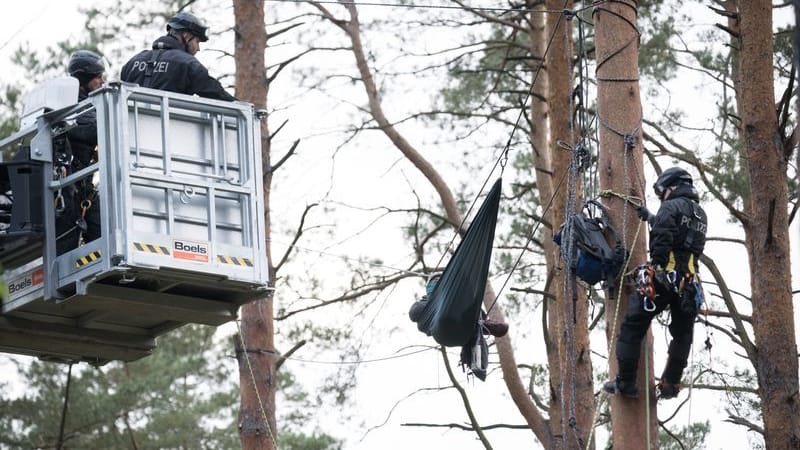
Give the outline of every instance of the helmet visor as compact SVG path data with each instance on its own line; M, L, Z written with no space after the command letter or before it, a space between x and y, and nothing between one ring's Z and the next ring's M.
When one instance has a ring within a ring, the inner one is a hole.
M653 186L654 193L655 193L657 197L661 200L663 197L664 193L666 189L664 186L658 183L654 183Z

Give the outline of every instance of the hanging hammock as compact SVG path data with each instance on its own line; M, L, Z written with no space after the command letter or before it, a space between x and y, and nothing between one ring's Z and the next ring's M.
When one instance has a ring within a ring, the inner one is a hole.
M478 329L478 325L491 256L501 190L501 179L497 179L441 276L419 316L418 329L431 336L440 344L446 346L462 346L474 344Z

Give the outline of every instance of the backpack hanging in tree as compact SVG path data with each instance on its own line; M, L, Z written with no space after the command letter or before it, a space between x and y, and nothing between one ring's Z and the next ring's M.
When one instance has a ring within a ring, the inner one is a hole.
M475 344L475 338L479 335L478 324L491 255L501 192L501 182L499 178L493 186L466 232L463 238L430 295L418 318L418 328L435 339L440 344L446 346L466 346Z
M619 235L610 220L607 209L597 201L591 200L585 203L580 213L572 215L571 227L565 221L553 238L554 242L561 247L564 258L569 262L569 266L580 279L591 285L601 281L606 281L613 284L621 269L625 259L626 253ZM567 254L568 249L565 244L572 241L572 255ZM606 239L605 230L613 238L611 243ZM591 207L595 207L597 214L592 212Z

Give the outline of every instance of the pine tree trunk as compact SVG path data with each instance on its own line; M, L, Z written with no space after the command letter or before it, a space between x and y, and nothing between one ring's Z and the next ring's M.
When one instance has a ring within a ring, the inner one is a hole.
M239 419L240 441L244 450L274 450L277 446L277 434L275 414L275 391L276 385L273 310L273 298L267 298L242 306L241 315L242 319L241 332L245 346L238 353L241 398ZM265 51L267 40L264 18L264 0L234 0L235 36L236 95L239 99L253 103L256 109L266 109L268 90L265 60ZM270 236L270 195L272 175L270 171L270 144L267 123L264 119L261 123L261 136L266 235ZM270 284L273 284L275 275L268 238L265 244Z
M583 449L593 422L594 398L591 360L589 356L588 305L585 299L585 290L572 281L566 263L560 256L560 248L551 245L551 260L561 265L560 270L555 270L552 285L557 307L551 309L549 334L558 347L558 372L551 374L552 392L550 411L553 430L559 430L561 441L557 442L558 448ZM573 53L572 24L564 14L547 14L547 40L551 43L545 59L548 83L548 111L550 138L548 145L553 199L549 217L553 227L551 233L564 223L569 208L581 208L579 179L571 179L569 174L572 155L558 144L575 145L580 138L579 131L572 126L573 108L571 100L573 79L571 58ZM547 10L572 9L572 3L560 0L546 0ZM569 195L574 195L575 205L567 205ZM554 379L553 375L558 375L560 379Z
M742 83L736 88L740 98L741 134L748 167L751 193L748 204L748 216L751 220L745 226L747 248L750 260L753 313L753 326L757 348L756 368L762 405L766 449L800 449L800 396L798 392L798 363L794 327L791 287L791 267L788 228L788 213L787 160L782 149L775 106L773 71L772 2L768 0L739 1L740 37L739 79Z
M638 77L638 34L635 28L637 17L637 5L634 0L596 3L593 13L596 37L598 96L598 117L600 141L599 169L601 189L644 199L644 192L641 131L642 113ZM615 450L639 450L647 448L658 448L657 420L653 386L652 335L649 331L642 346L637 377L640 396L637 401L616 395L611 398L613 446ZM631 253L631 265L647 261L645 249L647 229L641 225L634 209L615 196L605 202ZM631 286L625 285L617 303L617 290L607 293L606 313L610 363L609 374L613 376L617 374L615 347L616 341L631 291Z
M528 0L527 7L535 9L530 15L530 50L532 58L533 92L530 110L531 118L531 129L530 138L532 149L532 161L540 205L543 211L549 200L553 196L554 182L552 177L549 124L549 109L546 95L549 90L548 72L545 68L544 58L548 40L546 13L541 12L547 8L543 3ZM545 232L545 237L542 241L548 274L545 289L548 296L543 299L543 332L548 362L549 390L549 421L557 435L561 435L560 426L563 417L560 405L560 390L562 375L559 348L560 336L559 332L560 326L557 297L557 284L554 280L558 262L558 250L552 240L552 228L558 225L550 223L551 229ZM553 443L543 443L544 448L548 449L561 447L562 439L553 437ZM553 219L549 217L542 217L549 222Z

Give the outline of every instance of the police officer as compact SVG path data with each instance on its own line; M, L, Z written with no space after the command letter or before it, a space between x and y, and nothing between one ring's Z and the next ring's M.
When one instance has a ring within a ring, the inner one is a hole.
M678 396L682 374L686 366L693 339L694 324L703 296L698 275L698 260L704 249L706 238L707 220L705 212L699 204L699 197L690 174L680 167L671 167L660 174L653 188L662 204L655 216L644 207L638 209L638 216L651 225L649 248L654 277L653 286L656 298L646 300L637 293L632 296L616 344L616 353L619 371L615 379L605 383L604 388L607 392L634 398L638 396L636 377L641 343L653 318L669 307L671 315L669 329L672 339L669 345L667 362L658 385L658 398L669 399Z
M218 81L210 76L207 70L194 56L199 50L200 42L206 42L208 27L199 19L190 13L180 12L168 21L166 28L168 34L157 39L153 44L151 50L146 50L136 55L123 66L121 73L122 81L135 83L141 86L220 100L233 101L237 99L227 93Z
M84 101L90 93L103 86L104 82L105 65L101 56L89 50L79 50L72 54L68 64L68 73L79 81L78 101ZM68 133L73 155L76 160L73 163L73 168L78 170L89 165L92 161L98 141L97 136L96 112L93 108L76 117L76 126L70 129Z
M80 243L92 241L100 236L100 210L96 191L89 178L72 185L69 189L62 191L62 196L66 197L63 204L64 210L57 216L56 229L58 234L57 245L57 253L60 254L77 247ZM74 126L67 131L68 148L64 153L68 159L61 162L72 174L96 162L98 141L96 112L92 107L76 117ZM79 50L71 55L67 69L69 75L77 79L79 83L78 101L82 101L88 98L90 93L102 87L104 83L105 65L101 56L90 50Z

